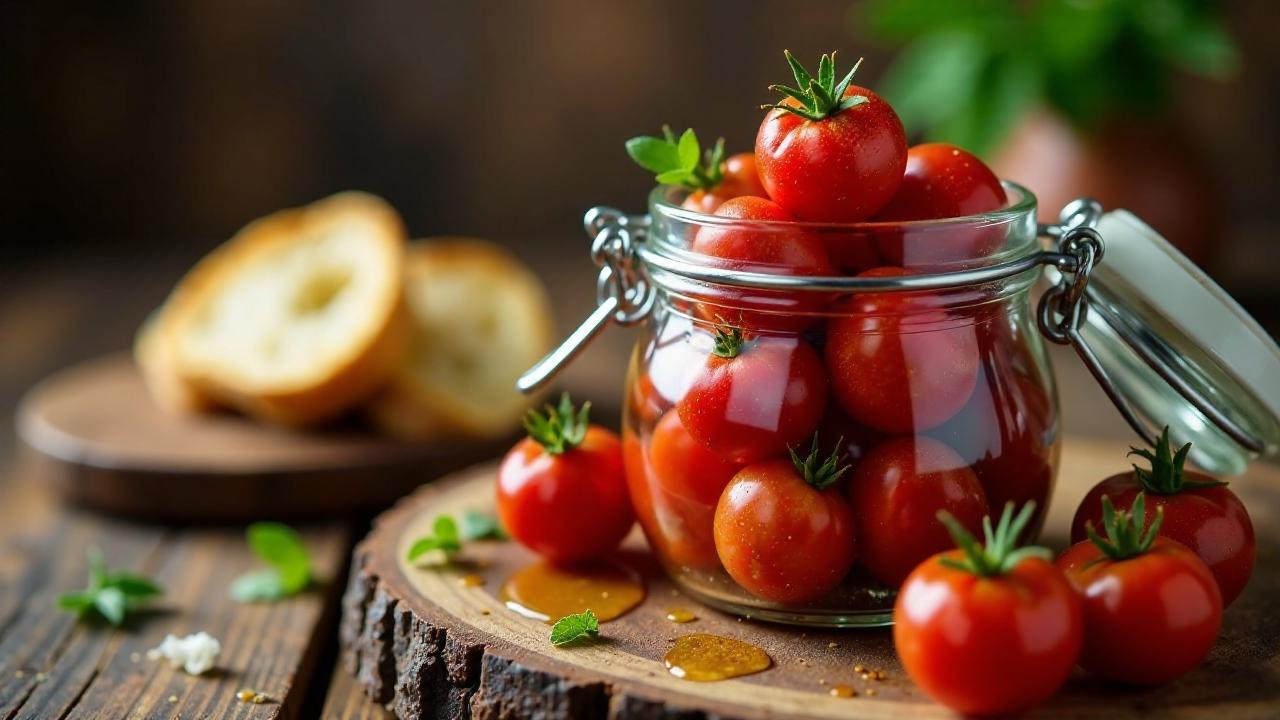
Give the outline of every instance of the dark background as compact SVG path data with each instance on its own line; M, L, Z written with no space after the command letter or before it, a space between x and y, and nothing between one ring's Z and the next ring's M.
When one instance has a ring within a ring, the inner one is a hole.
M639 211L652 177L632 165L621 147L627 136L656 132L663 122L726 137L731 151L750 149L769 83L786 80L783 47L812 63L820 52L841 49L844 64L865 53L860 81L873 86L891 51L870 41L848 3L818 0L611 2L584 0L486 2L239 0L220 2L7 2L0 11L0 141L3 145L0 197L0 338L0 387L10 403L24 386L52 369L48 353L28 354L28 346L54 346L58 364L128 345L133 330L187 266L252 218L345 189L371 190L394 203L415 236L461 233L490 237L512 247L552 281L564 329L590 307L592 273L579 223L583 210L598 203ZM1280 119L1280 12L1271 0L1245 0L1227 5L1227 19L1241 46L1243 70L1231 83L1185 80L1171 109L1204 152L1227 211L1212 272L1273 330L1280 311L1277 172Z

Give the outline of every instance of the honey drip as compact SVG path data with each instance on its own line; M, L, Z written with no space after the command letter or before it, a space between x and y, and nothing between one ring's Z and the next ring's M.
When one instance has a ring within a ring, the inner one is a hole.
M772 659L763 649L742 641L710 634L694 633L677 638L674 646L664 657L665 664L671 674L682 679L699 682L717 681L761 672L772 666Z
M858 694L854 688L847 685L839 684L831 687L829 693L831 696L841 698L849 698L856 697Z
M671 622L681 624L692 622L697 620L697 616L693 612L683 608L671 608L667 610L666 619Z
M637 572L623 565L610 562L572 570L559 568L544 562L537 562L512 574L500 589L500 598L508 608L526 617L545 622L553 622L563 617L591 609L601 622L618 618L640 604L645 596L645 589Z

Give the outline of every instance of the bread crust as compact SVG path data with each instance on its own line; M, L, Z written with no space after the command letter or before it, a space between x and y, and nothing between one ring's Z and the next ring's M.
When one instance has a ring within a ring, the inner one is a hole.
M161 335L182 379L200 392L248 414L275 423L293 426L316 425L344 414L382 386L403 363L411 328L403 297L403 262L407 234L397 213L383 200L362 192L344 192L300 208L284 210L252 222L201 261L181 281L167 304L172 320L172 332ZM349 343L333 361L285 380L248 377L226 361L201 355L191 349L190 338L200 330L200 317L242 271L264 261L283 247L306 240L313 231L355 218L377 230L368 238L383 277L376 282L377 294L362 316L368 321L349 335Z
M521 416L536 399L522 396L514 388L514 377L501 379L501 387L486 387L484 393L472 394L472 388L426 374L416 354L442 351L440 345L457 340L446 333L444 338L432 334L435 329L423 327L424 318L415 317L415 337L409 360L364 408L372 423L386 434L406 439L429 440L448 438L492 438L514 433L519 427ZM410 245L406 263L406 291L451 273L456 278L486 277L487 281L467 290L476 302L493 301L492 293L506 293L505 310L518 314L514 319L524 331L519 337L507 338L509 345L491 348L525 368L547 353L555 336L553 313L546 289L534 273L508 251L488 241L463 237L443 237L416 241ZM479 332L475 328L462 328L456 332ZM439 312L453 312L451 308L441 308Z

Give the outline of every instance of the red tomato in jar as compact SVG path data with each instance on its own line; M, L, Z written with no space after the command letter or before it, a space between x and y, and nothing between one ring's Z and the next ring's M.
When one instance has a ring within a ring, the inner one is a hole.
M928 435L947 444L972 468L982 486L990 507L997 508L1013 501L1018 507L1034 500L1038 509L1027 530L1030 537L1038 535L1052 490L1054 473L1061 445L1059 427L1051 395L1052 386L1034 363L1021 363L1016 356L1024 354L1016 338L985 328L979 332L982 359L978 379L971 397L959 413L935 429L928 431Z
M946 511L971 533L981 532L983 518L988 512L987 502L977 477L951 448L928 437L896 436L874 447L855 467L848 489L858 531L859 562L876 578L890 587L898 587L912 570L924 560L953 546L948 530L937 518L940 511Z
M810 345L798 337L762 335L746 341L739 330L717 330L716 348L707 357L702 371L676 406L680 418L690 435L725 459L742 464L781 454L813 433L822 418L826 402L827 380L820 357Z
M943 143L927 143L912 147L907 152L905 172L901 184L892 199L872 218L877 222L893 222L956 218L999 210L1007 205L1007 197L997 176L974 155L955 146ZM1005 228L938 228L920 227L882 236L877 241L880 254L887 263L906 267L922 267L983 258L999 249L1004 239Z
M588 404L577 412L566 393L556 408L548 407L546 414L531 413L528 423L529 436L518 442L500 463L495 499L500 521L513 538L553 563L567 564L603 556L613 551L629 531L635 519L624 478L624 461L621 440L609 430L587 423Z
M764 198L745 196L726 201L715 211L714 216L743 222L727 224L706 224L699 227L690 248L694 252L713 258L714 263L726 268L781 275L810 276L832 275L833 270L823 242L817 237L794 225L795 217L772 201ZM722 315L725 321L737 322L756 329L800 329L812 323L812 318L807 316L821 309L829 300L828 294L800 291L741 290L720 298L706 298L698 314L711 321Z
M952 317L944 310L927 308L928 299L899 293L884 293L856 296L837 310L839 314L828 321L825 359L835 398L854 419L875 429L891 433L914 433L936 427L955 415L969 399L977 383L980 359L976 325L970 320ZM858 277L892 277L912 274L901 268L877 268Z
M803 102L790 94L769 110L758 131L755 153L761 182L771 198L799 218L811 221L851 223L868 219L893 197L902 181L907 156L905 134L901 120L887 102L866 88L851 85L853 71L838 83L834 81L833 56L823 56L820 73L812 82L822 87L819 92L811 85L808 73L787 52Z
M958 525L952 525L962 550L947 551L922 562L906 579L895 603L893 636L897 653L911 679L930 697L964 715L1002 715L1025 711L1049 699L1065 683L1078 657L1083 637L1083 615L1076 593L1058 569L1044 558L1049 552L1041 548L1018 548L1017 541L1033 514L1028 505L1013 519L1011 506L1006 506L1004 515L985 545L980 545Z
M1218 583L1224 607L1230 605L1240 594L1251 576L1255 560L1255 533L1249 515L1240 499L1221 482L1204 474L1184 470L1183 465L1191 444L1184 445L1176 454L1171 449L1166 426L1154 452L1135 449L1132 453L1150 460L1152 468L1113 475L1092 488L1082 501L1073 518L1071 536L1073 543L1087 538L1086 525L1091 521L1096 528L1102 525L1102 496L1109 496L1118 509L1129 510L1138 494L1145 491L1147 502L1164 514L1160 534L1186 546L1204 561Z
M676 567L715 568L720 566L712 535L712 521L716 498L709 504L695 501L668 492L649 458L648 447L629 429L624 431L623 443L627 482L635 512L650 545L656 556L665 564Z
M682 203L683 208L709 214L713 213L725 202L736 197L751 196L764 198L768 195L759 181L754 153L738 153L727 158L722 165L722 178L719 184L712 188L693 191Z
M1144 504L1139 494L1131 512L1118 511L1105 539L1099 535L1068 548L1056 562L1080 595L1084 611L1085 635L1079 665L1090 673L1112 681L1142 685L1157 685L1172 681L1198 667L1215 644L1222 622L1222 601L1216 581L1202 560L1183 544L1156 535L1160 518L1144 533Z
M714 507L724 488L741 467L741 464L726 460L695 439L685 428L677 411L672 410L663 415L655 427L650 445L650 463L659 483L668 493Z
M720 497L714 516L715 547L726 572L745 590L768 601L793 604L813 601L834 590L855 562L855 528L852 514L841 492L834 486L843 472L834 459L820 461L816 441L808 458L777 458L748 465L736 474Z

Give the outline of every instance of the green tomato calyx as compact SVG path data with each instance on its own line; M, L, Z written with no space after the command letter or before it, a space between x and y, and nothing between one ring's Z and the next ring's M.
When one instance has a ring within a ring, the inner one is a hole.
M1049 560L1053 555L1047 548L1036 546L1019 546L1019 539L1030 522L1036 506L1035 501L1029 501L1015 514L1014 502L1007 502L998 523L994 528L989 514L983 518L984 543L980 544L959 522L956 518L946 511L939 511L937 518L946 528L959 549L963 552L963 558L942 557L939 561L946 567L971 573L983 577L992 577L1006 574L1012 570L1023 560L1033 557Z
M834 69L836 52L821 55L817 78L811 76L800 62L788 51L783 51L795 79L796 87L778 84L770 86L770 90L778 92L795 101L799 106L783 103L761 105L762 109L778 109L812 121L818 121L870 101L865 95L844 96L862 62L861 58L843 79L836 83Z

